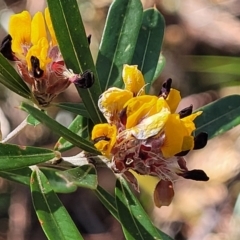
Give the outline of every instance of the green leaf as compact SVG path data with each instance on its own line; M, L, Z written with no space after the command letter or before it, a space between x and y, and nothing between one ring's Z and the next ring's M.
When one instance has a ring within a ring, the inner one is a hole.
M196 135L200 133L201 132L206 132L208 133L208 137L209 139L214 137L227 131L240 124L240 95L231 95L218 100L203 107L199 109L196 110L199 111L203 111L203 113L194 120L196 127L195 135L196 133Z
M48 179L51 186L54 191L54 192L61 193L69 193L73 192L77 190L77 186L72 182L70 182L60 176L59 177L59 173L64 172L56 169L44 167L40 167L40 169Z
M102 91L105 91L108 87L112 86L121 87L123 83L122 80L122 74L123 64L130 64L133 56L139 30L141 25L142 17L142 5L140 0L115 0L111 5L109 10L103 35L100 45L100 47L96 62L96 66L100 81Z
M160 55L157 65L153 78L153 82L154 81L159 77L163 70L165 65L166 60L164 56L161 54Z
M186 56L182 59L184 63L185 61L185 66L187 71L196 72L200 72L224 74L231 74L239 76L240 75L240 71L239 67L240 61L239 57L216 56Z
M89 115L87 109L86 109L84 104L82 103L72 103L68 102L64 103L64 102L62 103L54 103L50 105L52 105L68 111L84 117L89 118Z
M92 120L95 124L100 122L105 121L103 116L98 107L98 99L101 93L98 77L94 63L90 52L89 45L87 40L85 31L80 14L78 5L76 0L47 0L48 4L49 10L61 53L68 68L73 70L74 73L82 73L86 70L90 70L94 73L95 82L91 88L84 89L77 87L77 89L85 105Z
M0 171L3 171L15 169L22 168L26 166L29 166L45 162L50 160L59 159L61 156L59 152L50 150L48 149L33 147L25 146L20 146L9 144L4 144L0 143Z
M26 84L22 79L20 76L13 67L4 56L0 53L0 83L1 83L8 88L19 95L25 98L30 99L31 99L31 94L30 90Z
M92 132L94 125L94 123L90 120L92 119L87 119L87 124L86 122L88 129L88 138L91 138Z
M98 185L97 189L95 191L96 194L99 199L102 203L119 222L120 224L124 224L120 219L118 214L118 210L116 206L115 198L109 193L100 186ZM161 239L166 240L172 240L168 235L156 228L156 229L162 237Z
M69 215L67 211L51 187L48 180L42 172L37 168L33 172L31 178L31 184L30 184L33 202L36 213L42 228L46 235L48 239L53 240L59 239L60 240L79 239L83 239L74 223Z
M81 132L81 136L86 139L90 139L89 137L92 135L89 135L89 128L88 124L92 124L92 121L88 118L84 118L83 116L81 124L82 126L83 131Z
M86 138L88 135L88 128L86 124L87 120L88 119L81 117L83 116L77 116L72 122L68 128L70 130L76 134L84 138ZM59 151L62 152L66 151L74 147L74 145L70 142L66 140L62 137L60 137L58 141L55 145L54 149Z
M97 180L97 175L96 170L93 165L92 165L88 164L90 165L85 165L68 170L56 173L59 175L57 176L59 176L71 183L72 183L77 186L92 189L96 189L98 181Z
M52 130L52 131L61 136L71 143L85 151L90 152L95 154L99 154L99 153L94 146L92 142L88 141L74 133L51 118L41 111L30 105L26 103L22 103L20 107L23 110L34 116L37 120L44 124Z
M121 223L119 220L119 218L116 206L115 199L114 197L100 186L98 185L96 190L95 192L97 196L102 203L115 218Z
M67 181L58 175L57 173L62 171L53 168L41 167L40 168L41 170L48 179L51 186L55 192L60 193L70 193L76 191L77 187L77 186L72 183ZM0 176L6 179L16 182L26 185L30 185L30 179L32 172L32 170L28 167L24 167L26 168L17 169L9 171L0 171Z
M169 237L165 238L166 235L161 233L152 223L148 216L139 202L129 188L126 182L123 178L118 178L116 184L115 194L116 196L116 205L118 210L119 218L122 224L124 234L127 239L133 239L131 240L140 239L157 239L162 240L169 239Z
M17 169L9 171L0 171L0 176L6 179L16 182L26 185L29 185L30 177L32 172L30 168L29 167L25 167L23 168Z
M27 119L27 123L30 125L34 126L34 127L38 125L39 124L41 123L31 115L28 115Z
M165 23L164 18L156 8L152 8L145 11L144 10L142 24L138 37L137 43L132 62L133 65L138 65L139 70L144 74L145 83L151 83L153 81L157 66L160 55L163 38L164 33ZM149 84L146 86L147 92L151 85Z
M155 73L153 79L153 80L150 85L151 87L149 91L149 94L156 95L158 96L161 89L161 84L160 87L158 83L155 84L155 83L157 80L157 79L160 75L165 65L165 57L161 54L160 53L160 57L158 61L157 67L155 71Z

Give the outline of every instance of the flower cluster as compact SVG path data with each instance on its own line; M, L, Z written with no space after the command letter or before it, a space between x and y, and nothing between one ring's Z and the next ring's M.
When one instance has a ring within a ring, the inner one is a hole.
M92 139L95 143L95 147L104 155L110 159L112 163L112 168L115 173L122 173L134 186L138 191L138 185L137 180L132 172L142 175L147 175L156 176L161 179L155 187L154 198L156 206L169 205L174 195L173 182L177 177L181 176L188 179L203 181L207 181L209 177L201 170L188 170L184 157L190 150L199 149L205 146L207 142L207 133L201 133L194 137L192 133L195 129L194 119L202 113L200 111L192 114L192 106L188 107L178 113L174 113L181 99L179 91L171 88L171 79L167 80L163 85L161 90L159 96L145 95L145 83L142 73L134 66L124 65L122 76L125 85L125 89L121 89L114 87L108 89L100 96L98 104L101 111L105 117L108 123L98 124L94 126L92 133Z
M91 72L87 71L82 74L74 74L72 70L67 69L58 46L54 30L52 24L48 8L46 8L44 13L38 12L31 18L29 11L24 11L18 14L15 14L11 16L9 24L9 35L3 39L1 47L1 53L9 60L14 62L18 71L25 82L26 82L31 86L33 95L40 107L47 107L52 100L60 93L62 92L73 82L83 88L87 88L91 86L94 80Z

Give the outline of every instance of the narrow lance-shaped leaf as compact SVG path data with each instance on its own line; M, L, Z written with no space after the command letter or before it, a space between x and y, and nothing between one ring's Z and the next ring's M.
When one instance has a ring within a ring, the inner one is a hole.
M206 132L208 133L208 137L209 139L214 137L227 131L240 124L240 95L231 95L218 100L203 107L197 110L198 111L203 111L203 113L195 120L196 130L195 134L197 135L201 132Z
M93 131L94 123L90 120L92 119L87 119L88 134L88 137L91 138L92 134L92 129Z
M58 176L59 176L73 184L80 187L83 187L91 189L96 189L97 187L97 175L96 170L93 165L88 164L90 165L85 165L75 168L64 171L58 172Z
M60 193L69 193L73 192L77 190L77 186L63 178L57 175L57 173L62 171L56 169L44 167L39 166L39 167L44 174L48 179L51 186L55 192ZM32 172L32 171L29 167L25 167L23 168L7 171L0 171L0 176L6 179L16 182L26 185L30 185L30 179Z
M201 72L219 74L228 74L240 76L240 71L239 67L240 61L239 57L216 56L194 56L190 55L192 56L183 56L182 60L185 66L186 71L195 72Z
M3 178L16 182L26 185L29 185L31 173L32 173L31 169L29 167L26 167L22 168L13 170L5 171L0 171L0 176Z
M71 131L80 136L84 138L87 138L88 134L88 128L86 124L87 123L87 119L81 116L77 116L72 122L68 128ZM66 140L62 137L61 136L55 145L54 149L62 152L66 151L74 147L74 145L70 142Z
M129 188L126 182L123 178L117 179L115 192L116 196L116 205L118 210L119 218L122 224L124 234L126 239L144 239L142 240L149 239L168 240L170 239L166 234L162 234L152 223L148 216L139 202Z
M20 107L23 110L29 113L30 114L39 121L44 124L57 134L65 138L65 139L81 149L95 154L99 154L99 153L90 141L88 141L74 133L70 130L65 127L54 120L41 111L30 105L26 103L22 103Z
M41 123L31 115L28 115L27 119L26 119L28 124L34 126L36 126Z
M140 0L114 0L109 9L109 10L100 46L99 52L97 57L96 66L101 85L102 91L105 91L108 87L113 86L121 87L122 83L122 72L123 64L130 64L133 56L139 30L141 25L142 17L142 6Z
M47 178L48 179L51 186L55 193L69 193L73 192L77 190L77 186L73 183L66 180L68 179L65 179L59 176L58 173L63 172L65 172L64 171L52 168L44 167L39 166L39 168Z
M99 199L102 203L115 218L120 222L116 206L115 199L114 197L100 186L98 185L96 190L95 191L96 194Z
M158 95L160 91L161 87L162 86L157 83L157 79L160 75L164 68L165 64L165 58L161 53L160 55L156 69L154 75L153 80L150 85L151 87L149 91L150 91L150 94ZM156 81L156 85L155 83Z
M42 228L46 235L48 239L53 239L51 240L59 239L63 240L74 239L78 240L84 238L80 234L77 228L69 215L67 211L51 187L48 180L42 172L37 168L33 172L31 176L31 182L30 186L31 188L32 198L35 210Z
M153 77L153 81L155 81L160 75L164 68L166 60L164 56L163 56L161 53L158 61L157 66L155 70L154 76Z
M13 67L4 56L0 53L0 83L1 83L14 92L23 97L29 99L31 98L31 94L30 90L26 84L22 79L20 76Z
M89 46L79 10L78 4L76 0L48 0L48 5L53 25L61 52L65 62L68 68L73 70L75 74L76 73L82 73L87 70L92 70L95 80L95 82L91 88L85 89L78 87L77 88L93 122L98 123L104 121L103 116L99 110L97 105L98 99L101 93L98 77L96 70L90 51Z
M68 111L78 115L80 115L87 118L91 118L90 117L88 113L88 111L83 103L78 103L65 102L61 103L53 104L50 105L55 106Z
M4 171L9 170L16 169L41 163L51 160L58 159L62 156L59 152L50 150L48 149L33 147L25 146L20 146L9 144L4 144L0 143L0 171Z
M146 86L147 92L151 86L150 84L154 79L154 77L158 63L160 55L163 38L164 33L165 23L164 18L156 8L152 8L145 11L144 10L142 24L138 37L138 39L133 58L132 64L137 65L140 70L143 74L146 83L150 83Z

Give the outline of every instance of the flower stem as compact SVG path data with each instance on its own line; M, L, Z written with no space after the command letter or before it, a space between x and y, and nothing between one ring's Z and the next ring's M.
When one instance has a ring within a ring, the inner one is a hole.
M109 167L111 166L109 160L107 159L103 156L98 156L89 154L83 151L78 154L74 156L66 157L61 157L60 159L47 162L48 163L43 163L49 167L57 168L60 167L64 168L64 167L68 168L74 166L82 166L88 164L92 164L96 167ZM40 165L43 166L43 164Z
M1 143L7 143L14 138L28 125L27 120L27 118L25 118L15 129L6 136L7 137L3 139Z

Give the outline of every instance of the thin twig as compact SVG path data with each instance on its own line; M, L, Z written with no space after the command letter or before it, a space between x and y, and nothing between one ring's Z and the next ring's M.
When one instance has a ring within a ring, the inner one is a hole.
M27 120L27 118L25 118L13 131L9 133L5 139L3 139L1 143L6 143L13 139L14 138L28 125Z
M111 162L106 157L102 156L98 156L87 153L83 151L78 154L74 156L66 157L61 157L61 158L57 160L52 160L44 163L38 164L41 166L46 166L56 168L66 168L86 165L87 164L92 164L96 167L109 167L111 166Z

